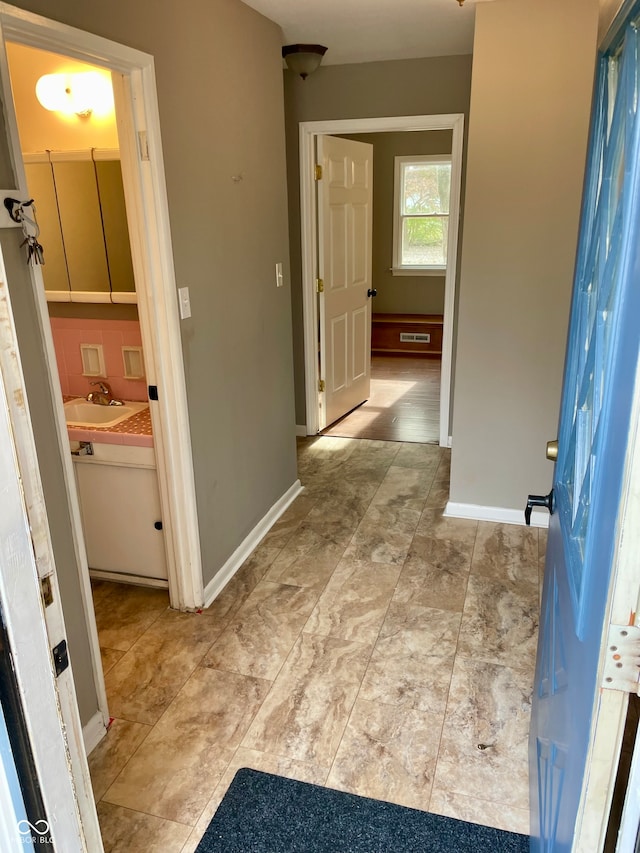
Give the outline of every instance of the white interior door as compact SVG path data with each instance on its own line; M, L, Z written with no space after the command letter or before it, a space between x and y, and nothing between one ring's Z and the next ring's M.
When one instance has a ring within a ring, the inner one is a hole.
M324 284L319 296L320 332L320 373L321 377L319 429L323 429L366 400L370 395L372 252L373 191L373 145L330 136L319 136L318 141L318 161L322 166L322 178L318 182L319 278Z

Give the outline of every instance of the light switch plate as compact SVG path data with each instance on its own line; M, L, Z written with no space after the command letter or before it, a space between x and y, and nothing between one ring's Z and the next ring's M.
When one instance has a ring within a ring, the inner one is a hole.
M276 287L281 287L284 285L283 270L283 266L281 262L277 262L275 269Z
M191 317L191 312L189 291L188 287L178 288L180 319L186 319Z

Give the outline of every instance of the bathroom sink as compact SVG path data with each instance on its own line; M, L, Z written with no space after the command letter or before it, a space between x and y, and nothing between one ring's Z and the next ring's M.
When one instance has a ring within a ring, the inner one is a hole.
M81 398L77 398L64 404L65 417L67 425L71 427L95 427L106 428L115 426L135 414L148 409L148 403L140 402L127 402L120 406L106 406L93 403Z

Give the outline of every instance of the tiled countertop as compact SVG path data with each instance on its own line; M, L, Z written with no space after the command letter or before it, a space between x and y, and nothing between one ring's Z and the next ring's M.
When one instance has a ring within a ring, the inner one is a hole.
M107 444L117 444L144 447L153 447L153 439L150 412L148 408L143 411L133 415L115 426L107 428L93 427L68 427L68 434L70 441L89 441ZM78 397L65 395L62 399L65 403Z

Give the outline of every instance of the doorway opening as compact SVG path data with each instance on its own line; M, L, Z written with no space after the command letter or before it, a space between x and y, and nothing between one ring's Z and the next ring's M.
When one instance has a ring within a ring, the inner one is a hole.
M450 412L458 234L462 170L463 115L420 116L300 123L301 210L306 407L306 429L308 436L320 433L337 435L358 434L362 437L374 437L373 422L378 419L381 432L393 441L394 429L382 428L385 420L398 424L395 413L381 418L377 401L373 400L337 423L327 424L325 401L325 378L321 374L325 344L317 339L322 307L317 280L317 259L321 254L323 243L316 200L316 151L318 140L326 136L341 136L369 141L372 137L392 139L397 136L418 140L422 131L437 131L448 134L451 160L451 200L449 212L449 236L443 287L441 313L431 309L426 301L421 319L437 320L438 342L441 341L441 359L436 370L422 370L425 375L408 381L415 382L426 381L429 387L430 407L428 418L432 421L434 406L433 396L437 389L439 400L437 407L437 430L435 436L432 428L413 432L413 441L435 441L445 447L450 446ZM403 396L400 383L394 391L389 390L391 364L378 362L375 354L370 366L380 375L380 389L385 388L385 398ZM391 273L388 261L382 272ZM372 372L373 391L378 382ZM410 345L406 348L418 352L418 348ZM439 353L430 353L437 361ZM437 381L433 381L434 372L438 373ZM388 317L384 311L379 318ZM426 337L431 338L431 327ZM401 434L397 425L396 435Z
M149 412L153 430L153 450L157 463L157 487L166 558L166 582L172 607L179 609L195 609L204 603L192 459L178 313L153 66L153 58L133 49L4 5L0 17L2 31L1 70L7 135L11 147L17 185L3 192L5 196L30 197L15 113L15 103L6 54L7 43L45 51L107 71L111 76L118 129L120 161L136 293L141 347L128 346L129 363L134 374L144 351L144 384L149 386ZM54 404L56 436L62 460L86 621L99 708L94 718L84 724L84 747L88 753L104 735L109 717L82 524L82 516L71 457L59 375L41 268L31 267L39 326L49 371L48 379ZM129 309L133 301L111 295L108 301Z

